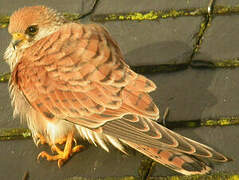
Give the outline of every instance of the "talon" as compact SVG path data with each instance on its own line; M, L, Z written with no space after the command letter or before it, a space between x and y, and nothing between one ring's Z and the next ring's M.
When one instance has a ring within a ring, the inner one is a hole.
M48 156L47 152L46 151L42 151L42 152L38 154L37 159L38 161L41 157L42 158L46 157L48 161L47 155Z
M39 138L36 143L36 146L39 147L40 142Z
M38 147L40 143L42 145L47 143L47 141L43 135L39 134L37 134L37 137L38 139L36 143L37 148Z
M77 141L74 137L73 140L76 147L77 145Z
M84 148L85 147L81 145L74 145L76 146L72 147L73 140L75 144L77 144L76 140L73 137L73 132L68 134L67 138L65 138L61 140L57 141L57 144L61 144L62 141L66 142L64 149L64 151L62 151L59 147L54 144L51 147L52 152L56 152L58 154L56 155L50 155L46 152L44 151L40 153L39 154L37 157L38 161L41 158L45 158L49 161L57 160L58 162L58 167L61 168L65 161L66 162L73 154L74 153L79 152L80 150Z
M61 168L64 163L63 159L59 159L58 162L58 167Z

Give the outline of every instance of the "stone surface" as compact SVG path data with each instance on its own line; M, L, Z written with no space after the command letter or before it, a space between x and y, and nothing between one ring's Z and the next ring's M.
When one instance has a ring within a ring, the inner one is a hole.
M92 145L86 145L86 149L83 151L74 155L64 166L59 169L56 162L48 162L44 159L37 162L36 158L39 153L44 150L48 149L48 152L51 152L47 146L41 146L38 150L32 140L19 140L17 141L1 141L0 146L0 160L1 164L0 171L0 179L22 179L23 175L27 170L29 173L29 179L39 180L46 179L52 179L63 180L70 177L77 176L92 178L110 176L128 176L126 175L138 176L137 168L139 167L141 156L133 151L130 154L130 156L125 155L114 148L108 153L100 148L95 147Z
M227 163L213 163L214 168L212 172L232 172L237 173L239 172L238 168L239 164L238 153L238 148L234 147L238 147L239 141L239 140L236 135L236 133L237 135L239 130L239 126L229 126L225 127L202 127L198 128L178 129L173 129L177 132L185 136L205 144L208 145L218 151L233 159L234 160ZM167 172L163 169L165 168L162 169L162 165L156 165L153 171L152 176L164 176L169 174L170 172L170 175L176 175L176 173L172 171L168 171L167 174L163 174Z
M218 119L224 117L239 117L239 113L238 109L239 103L239 97L238 95L239 85L238 81L239 73L238 69L222 69L214 71L211 82L208 87L207 91L215 97L215 99L214 104L212 100L211 102L211 106L206 106L204 110L201 115L202 120L203 119Z
M12 128L25 127L26 125L20 123L19 119L13 119L12 107L11 107L9 95L8 91L8 87L7 83L0 83L0 115L1 113L0 120L0 128Z
M104 25L109 31L114 39L117 41L122 50L128 64L132 66L149 65L172 64L176 64L185 63L189 61L193 50L192 48L195 41L194 36L196 32L197 32L201 22L201 17L182 17L182 18L162 20L158 21L154 21L132 22L128 21L116 22L106 22Z
M200 0L202 1L194 0L173 0L167 1L169 0L151 1L149 4L149 1L145 0L141 0L140 2L137 0L129 0L131 1L125 0L119 0L121 1L115 0L100 0L94 14L95 14L118 13L142 11L155 10L176 9L195 8L207 7L209 1L207 0Z
M239 20L239 15L235 15L231 16L218 16L214 18L210 26L206 32L203 37L203 41L199 50L199 51L193 59L194 60L203 60L215 62L225 60L230 60L239 57L239 48L238 43L239 39L238 32L239 23L238 18Z
M70 13L81 13L83 14L89 11L91 8L94 2L94 0L61 0L59 3L59 0L48 0L44 1L40 0L29 0L25 1L13 0L1 0L0 5L0 14L7 15L11 15L13 11L17 10L17 9L25 6L42 5L48 6L57 10Z
M150 75L147 76L155 82L158 88L153 93L152 91L152 96L156 104L158 105L162 115L164 110L168 107L170 112L168 116L167 121L176 121L199 120L201 117L201 115L206 108L211 106L216 103L216 97L210 92L209 92L208 88L212 82L215 71L209 70L201 70L187 69L187 70L170 73L166 73Z
M0 74L2 73L6 73L10 71L9 68L9 67L5 61L4 63L3 56L5 51L8 46L9 43L11 38L7 30L7 28L3 28L5 29L0 29Z
M237 83L239 74L238 69L219 69L215 70L209 69L187 69L187 70L170 73L164 73L160 74L146 75L155 82L158 88L151 94L156 104L158 105L162 115L164 110L169 106L170 112L167 121L177 121L217 119L221 117L231 117L238 116L238 109L239 99L238 94L239 84Z
M216 0L215 3L215 5L230 6L238 6L239 4L238 0Z

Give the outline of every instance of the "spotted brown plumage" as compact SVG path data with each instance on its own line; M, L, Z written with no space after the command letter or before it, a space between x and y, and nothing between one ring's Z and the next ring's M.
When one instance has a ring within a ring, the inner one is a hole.
M14 113L27 121L28 125L32 132L35 143L48 143L52 149L58 153L54 156L50 155L45 152L40 153L38 157L45 157L49 160L57 160L59 168L68 159L71 154L81 150L82 146L72 147L72 142L78 133L90 142L103 148L108 151L107 141L125 153L124 143L158 162L176 171L187 175L194 174L203 174L209 172L211 168L200 159L205 158L220 162L227 162L228 158L209 147L182 136L160 125L156 121L159 117L159 111L148 93L156 89L156 85L149 79L132 71L126 63L119 47L104 27L96 24L87 24L67 23L64 18L51 9L41 6L21 8L10 17L9 31L13 36L13 41L9 46L5 54L5 59L9 64L12 71L11 79L9 84ZM59 150L57 144L66 143L64 151Z

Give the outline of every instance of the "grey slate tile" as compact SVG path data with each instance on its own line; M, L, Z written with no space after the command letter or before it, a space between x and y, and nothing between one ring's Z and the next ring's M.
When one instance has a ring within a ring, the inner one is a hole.
M239 98L238 94L239 86L238 81L239 73L237 68L235 69L222 69L215 71L210 84L209 83L208 90L211 95L212 93L215 98L215 102L210 106L205 107L204 111L202 112L201 117L203 119L217 119L221 117L237 117L239 116L239 112L238 108L239 104Z
M185 136L205 144L224 154L233 159L234 160L226 163L213 163L214 168L212 172L233 172L237 173L239 172L238 168L239 164L238 153L238 146L239 140L237 137L239 126L229 126L225 127L203 127L197 128L179 129L175 129L173 130ZM150 175L155 176L164 176L165 170L161 167L163 166L157 164L154 169L152 174ZM171 171L171 175L175 175L175 173Z
M170 110L168 118L168 121L176 121L199 120L217 119L221 117L229 117L238 116L239 112L238 109L239 99L238 94L239 84L237 83L239 74L238 69L187 69L187 70L170 73L163 73L151 75L146 75L155 82L158 88L151 94L156 104L158 105L162 115L167 106Z
M11 15L13 11L14 11L17 9L25 6L42 5L48 6L57 10L60 11L71 13L85 13L90 10L94 2L94 0L60 0L62 1L56 0L49 0L45 1L39 0L1 0L0 5L0 14L5 15Z
M205 108L210 107L216 103L216 98L212 92L209 92L208 88L212 82L213 77L215 72L211 70L203 70L187 69L187 70L170 73L162 73L151 75L146 75L156 83L157 89L153 92L151 94L156 104L158 105L161 112L161 117L163 114L163 112L168 106L170 111L168 117L167 121L179 121L198 120L201 118L201 114L204 112Z
M197 32L201 21L201 17L182 17L182 18L162 20L158 21L150 21L134 22L130 21L112 22L106 22L104 25L109 31L114 39L118 42L122 50L128 64L132 66L149 65L172 64L176 64L185 63L189 61L192 53L192 48L195 41L194 36Z
M169 0L151 1L149 4L149 1L145 0L137 1L139 0L129 0L131 1L125 0L119 0L121 1L115 0L100 0L94 14L116 13L121 13L141 11L155 10L174 9L196 8L207 7L209 1L207 0L203 0L199 1L195 0L173 0L167 1Z
M137 152L134 156L134 152L129 156L125 155L114 148L112 148L110 152L106 152L100 148L94 147L94 145L90 145L83 151L74 155L64 166L59 169L56 162L48 162L44 159L39 162L36 159L37 155L42 151L48 149L48 152L51 152L47 146L41 146L38 150L32 140L19 140L17 141L0 141L0 160L1 164L0 169L0 180L11 179L21 179L25 172L28 171L29 173L29 179L40 180L46 179L49 180L62 180L70 177L77 176L92 178L112 176L128 176L126 175L138 176L137 168L139 167L141 156Z
M3 56L6 49L7 48L11 38L7 30L7 28L3 28L5 29L0 29L0 73L6 73L10 71L9 67L3 60Z
M216 16L213 20L210 26L206 32L203 37L203 41L199 50L199 51L193 59L194 60L203 60L215 62L222 60L230 60L234 58L238 58L239 56L239 48L238 44L239 38L238 33L239 21L239 15L235 15L231 16Z
M11 128L26 127L26 125L20 123L19 119L13 119L12 112L13 112L12 109L10 102L9 94L8 91L8 87L7 83L0 83L0 128Z
M239 4L238 0L217 0L216 2L215 0L215 5L230 6L238 6Z

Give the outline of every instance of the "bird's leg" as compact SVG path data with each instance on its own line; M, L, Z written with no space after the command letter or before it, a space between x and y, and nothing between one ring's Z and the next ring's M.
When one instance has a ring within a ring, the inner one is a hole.
M41 134L37 134L38 141L37 139L36 145L39 146L39 144L43 145L44 144L50 144L48 145L52 146L52 143L48 142L46 138L42 135ZM61 144L59 145L63 144L67 141L67 137L63 137L65 138L57 139L55 142L55 144ZM74 139L75 144L76 144L76 140Z
M47 142L46 138L42 135L41 134L37 134L37 137L38 139L36 143L36 144L38 148L39 144L46 144Z
M76 142L73 136L73 132L72 132L67 135L66 141L65 142L63 138L63 140L58 142L58 143L60 142L65 143L64 151L62 151L58 146L57 148L56 144L51 145L51 150L57 153L57 155L50 155L46 152L44 151L39 154L37 158L38 160L40 157L45 158L49 161L52 161L57 160L58 162L58 167L60 168L63 164L66 161L71 157L73 153L78 152L85 147L81 145L76 145L73 147L72 148L73 141Z

